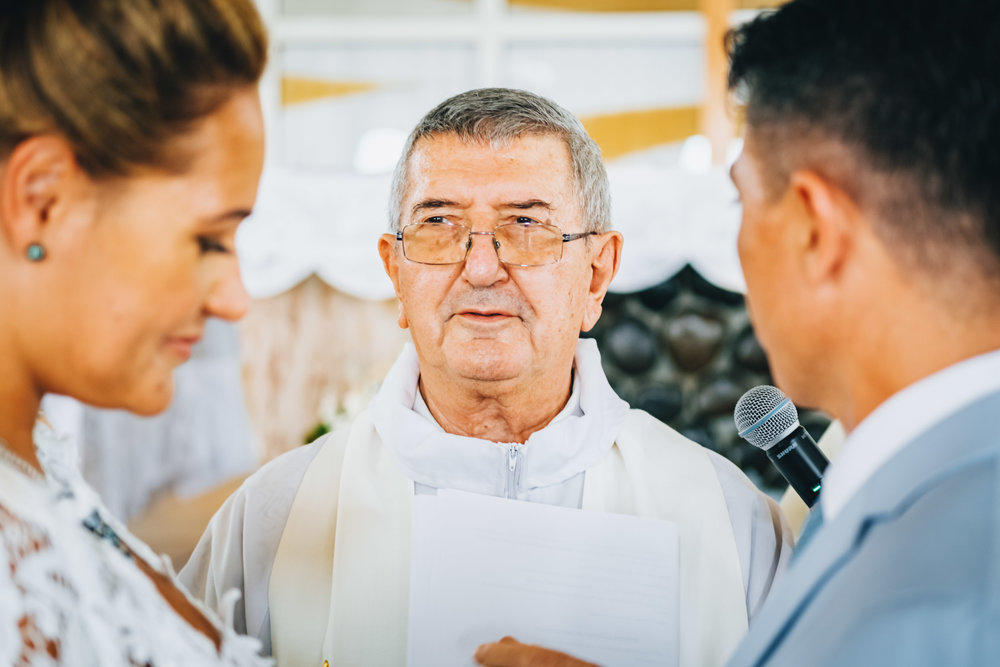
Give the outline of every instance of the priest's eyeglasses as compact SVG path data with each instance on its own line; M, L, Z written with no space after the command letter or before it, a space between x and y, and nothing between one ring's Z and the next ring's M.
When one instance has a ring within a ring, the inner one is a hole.
M508 223L497 226L491 231L474 231L463 225L444 222L422 222L406 225L396 233L396 239L401 242L404 256L410 261L431 265L445 265L462 263L467 257L474 235L492 236L494 249L500 262L506 265L522 267L542 266L559 262L562 257L564 244L599 232L564 233L559 227L543 223Z

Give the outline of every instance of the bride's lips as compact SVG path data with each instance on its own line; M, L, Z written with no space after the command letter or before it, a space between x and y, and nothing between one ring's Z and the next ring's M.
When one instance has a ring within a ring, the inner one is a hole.
M201 336L168 336L164 342L164 346L185 361L191 357L193 346L200 341Z

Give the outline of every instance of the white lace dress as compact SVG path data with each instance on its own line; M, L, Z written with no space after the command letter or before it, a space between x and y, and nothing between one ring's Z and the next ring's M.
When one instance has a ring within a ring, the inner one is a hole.
M96 510L137 556L175 581L170 562L159 557L110 516L77 471L72 443L55 438L47 428L40 426L35 429L36 448L47 478L44 482L29 478L0 458L0 665L63 665L103 667L126 665L177 666L217 665L266 667L272 662L257 655L258 640L235 634L229 618L222 622L198 605L217 626L223 639L219 652L208 638L191 627L159 594L152 581L112 544L84 528L81 522ZM234 590L226 608L231 610L238 594Z

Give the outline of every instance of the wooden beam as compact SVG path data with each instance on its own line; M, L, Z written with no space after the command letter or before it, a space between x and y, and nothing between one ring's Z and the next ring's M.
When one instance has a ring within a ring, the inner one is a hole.
M733 136L733 126L727 112L727 83L728 61L723 42L730 25L730 15L737 7L738 0L701 0L701 9L705 15L706 25L706 93L700 121L701 133L708 137L711 143L714 163L719 164L724 161L727 147Z

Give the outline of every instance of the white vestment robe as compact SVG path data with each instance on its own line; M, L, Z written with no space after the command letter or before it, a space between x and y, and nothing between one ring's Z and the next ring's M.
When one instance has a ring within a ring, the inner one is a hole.
M418 392L419 367L412 347L403 353L370 406L350 426L276 460L254 475L217 513L181 576L195 594L213 606L230 586L241 588L246 598L236 617L276 655L279 665L320 665L325 658L338 667L404 665L408 603L410 509L414 493L432 493L441 487L595 510L668 519L679 524L681 544L681 666L723 665L786 559L791 545L776 505L761 493L727 460L689 441L642 411L630 411L607 384L593 340L578 344L572 396L560 415L524 443L494 443L445 433L431 417Z

